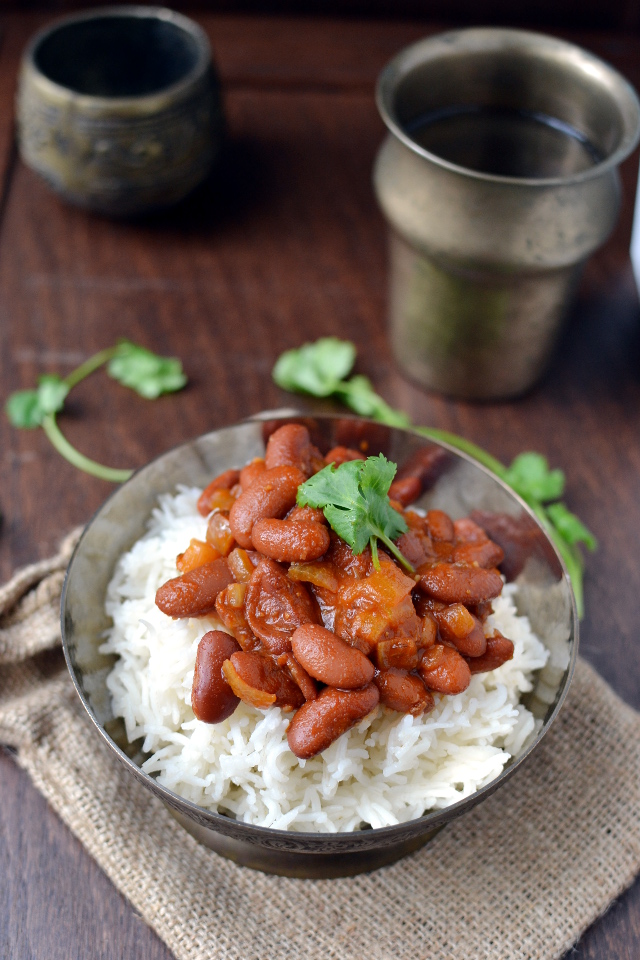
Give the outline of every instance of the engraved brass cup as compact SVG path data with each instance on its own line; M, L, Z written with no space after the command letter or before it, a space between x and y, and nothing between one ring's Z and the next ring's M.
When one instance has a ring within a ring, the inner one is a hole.
M381 72L377 90L377 104L389 133L379 152L374 171L375 192L390 226L390 326L393 351L406 372L422 385L464 399L487 399L514 396L528 389L544 371L586 259L610 234L619 213L620 187L617 166L634 149L640 133L640 105L632 87L610 66L578 47L556 39L519 30L477 28L450 32L421 41L400 52ZM457 163L420 145L414 137L420 118L468 110L524 114L576 132L593 152L593 162L577 170L570 149L550 174L515 176Z
M219 85L212 63L209 42L203 30L190 19L161 7L123 6L97 9L59 20L34 36L22 60L17 99L18 135L22 159L67 201L106 215L129 216L168 206L183 198L208 176L222 143L223 122Z

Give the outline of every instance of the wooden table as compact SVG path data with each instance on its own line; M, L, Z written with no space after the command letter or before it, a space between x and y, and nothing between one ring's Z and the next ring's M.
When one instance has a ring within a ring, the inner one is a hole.
M640 664L636 620L640 587L640 320L628 249L638 158L636 154L622 169L625 191L621 221L615 235L588 266L577 307L549 374L538 388L520 401L473 406L426 394L408 382L390 360L385 333L386 280L385 228L373 197L369 172L384 130L373 103L373 81L386 60L403 45L435 29L425 24L213 17L200 18L209 32L224 84L231 142L224 169L213 184L176 211L138 224L111 223L62 205L17 158L13 144L12 95L20 52L41 18L20 14L4 17L0 50L0 350L2 400L11 390L32 386L41 372L65 372L122 335L183 360L190 382L184 393L149 404L99 374L75 390L60 424L73 443L100 462L134 467L185 439L292 400L272 384L269 371L281 350L328 333L352 339L359 348L358 370L368 374L387 399L420 422L462 433L506 461L523 449L538 449L567 473L567 502L598 535L601 550L588 560L582 652L625 699L640 708ZM7 753L0 757L0 956L23 960L115 959L168 960L170 952L142 922L53 813ZM113 488L76 471L54 452L41 432L16 432L0 417L0 577L5 581L15 567L50 554L68 528L86 520ZM635 960L640 954L640 886L638 882L583 938L572 958ZM569 36L608 60L640 87L640 38L600 34Z

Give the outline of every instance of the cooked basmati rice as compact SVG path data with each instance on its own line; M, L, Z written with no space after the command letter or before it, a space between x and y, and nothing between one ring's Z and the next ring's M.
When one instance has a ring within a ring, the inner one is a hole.
M119 657L107 680L114 715L123 717L130 742L144 737L143 752L151 754L142 767L162 784L204 808L226 812L247 823L279 829L320 832L348 832L367 824L374 828L400 823L460 800L496 778L511 755L519 753L538 728L532 714L519 703L520 696L532 688L532 673L545 665L548 653L524 617L517 615L513 599L516 586L506 585L488 621L515 642L514 658L495 671L473 676L466 692L456 696L436 696L435 710L420 718L404 715L380 707L318 756L303 762L290 752L285 734L291 716L274 707L262 712L241 702L229 720L211 726L195 719L189 702L198 641L206 631L223 627L216 617L173 621L157 609L153 600L158 586L176 574L175 559L193 537L205 539L206 522L195 509L200 490L180 487L177 494L161 496L146 533L120 560L108 589L106 609L114 624L101 650Z

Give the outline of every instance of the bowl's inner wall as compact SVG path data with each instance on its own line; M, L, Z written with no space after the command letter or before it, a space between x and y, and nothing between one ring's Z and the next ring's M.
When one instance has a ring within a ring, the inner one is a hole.
M620 146L626 129L624 113L611 71L554 48L497 46L493 49L466 49L463 43L442 45L430 53L426 44L423 57L417 51L413 62L405 65L390 100L391 113L403 129L420 147L456 165L484 173L531 179L572 176L601 162Z
M34 52L34 64L48 79L79 94L114 98L144 96L161 91L184 79L197 65L199 54L197 42L188 32L174 23L151 16L145 17L118 15L97 17L61 25L43 38Z

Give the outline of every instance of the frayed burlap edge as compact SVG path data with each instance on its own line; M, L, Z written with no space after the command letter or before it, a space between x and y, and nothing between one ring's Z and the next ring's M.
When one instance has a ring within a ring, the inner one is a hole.
M624 704L585 662L580 662L565 707L537 752L499 792L445 830L419 853L373 874L341 880L303 881L267 876L234 865L198 845L175 822L161 803L131 778L100 741L83 712L59 658L28 657L23 649L41 650L51 642L49 629L34 640L33 623L41 624L45 607L57 615L61 571L70 551L68 542L58 558L20 573L0 593L0 650L5 664L0 673L0 740L17 748L17 758L40 791L138 911L181 960L277 960L294 957L316 960L546 960L562 956L583 932L633 880L640 867L640 716ZM12 629L10 645L5 642L7 623ZM33 610L18 621L17 611ZM20 624L26 646L20 646Z

